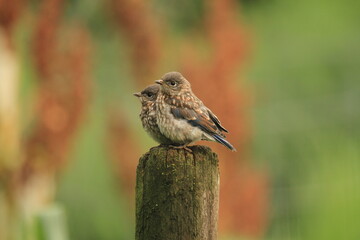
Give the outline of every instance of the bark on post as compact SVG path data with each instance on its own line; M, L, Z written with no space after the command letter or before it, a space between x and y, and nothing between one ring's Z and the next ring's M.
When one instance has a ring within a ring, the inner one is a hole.
M136 240L217 240L217 228L219 197L219 172L217 155L212 152L210 148L202 146L191 146L192 153L182 149L176 149L165 147L157 147L150 149L150 151L141 157L137 169L136 192Z

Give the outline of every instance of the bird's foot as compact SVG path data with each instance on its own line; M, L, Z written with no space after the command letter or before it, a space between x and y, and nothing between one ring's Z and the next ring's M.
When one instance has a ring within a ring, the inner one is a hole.
M169 147L176 149L183 149L191 153L194 152L189 148L186 146L188 145L179 146L169 145Z

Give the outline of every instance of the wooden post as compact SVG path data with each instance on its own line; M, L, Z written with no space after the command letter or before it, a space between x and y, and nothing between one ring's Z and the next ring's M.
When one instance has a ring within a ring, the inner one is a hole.
M217 155L212 152L210 148L202 146L191 146L192 153L183 149L177 149L165 147L154 147L147 153L141 157L137 169L136 192L136 240L217 240L217 228L219 197L219 172Z

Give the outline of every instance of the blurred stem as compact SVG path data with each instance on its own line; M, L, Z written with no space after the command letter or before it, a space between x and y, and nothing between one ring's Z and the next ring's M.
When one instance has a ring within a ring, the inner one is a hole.
M39 237L39 233L42 237L46 233L47 235L52 234L48 228L56 228L48 222L47 217L45 220L41 217L44 213L48 217L48 212L52 207L54 197L55 189L55 175L51 170L46 172L39 172L35 175L28 179L27 183L23 186L17 197L17 203L20 211L22 215L21 218L23 222L22 235L26 240L55 239L61 239L59 238L43 238ZM42 226L39 230L39 224ZM50 220L53 222L58 220ZM43 229L45 225L45 229Z
M41 239L52 240L69 240L66 222L66 215L64 210L62 206L54 204L52 204L39 213L37 217L37 240L43 240Z

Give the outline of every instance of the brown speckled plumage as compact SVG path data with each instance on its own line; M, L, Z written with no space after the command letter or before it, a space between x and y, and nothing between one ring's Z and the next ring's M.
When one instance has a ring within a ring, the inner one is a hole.
M172 141L165 137L160 131L157 124L156 107L155 102L159 92L160 86L156 84L154 84L145 88L142 92L133 94L140 99L141 103L141 110L140 117L143 127L148 134L156 141L161 144L170 144Z
M164 75L161 79L156 81L160 86L160 90L156 101L156 111L157 124L160 131L165 137L171 140L173 145L186 145L199 140L215 141L220 143L232 150L236 151L234 147L226 140L223 132L228 132L221 124L217 117L204 105L202 101L193 94L190 83L178 72L171 72Z

